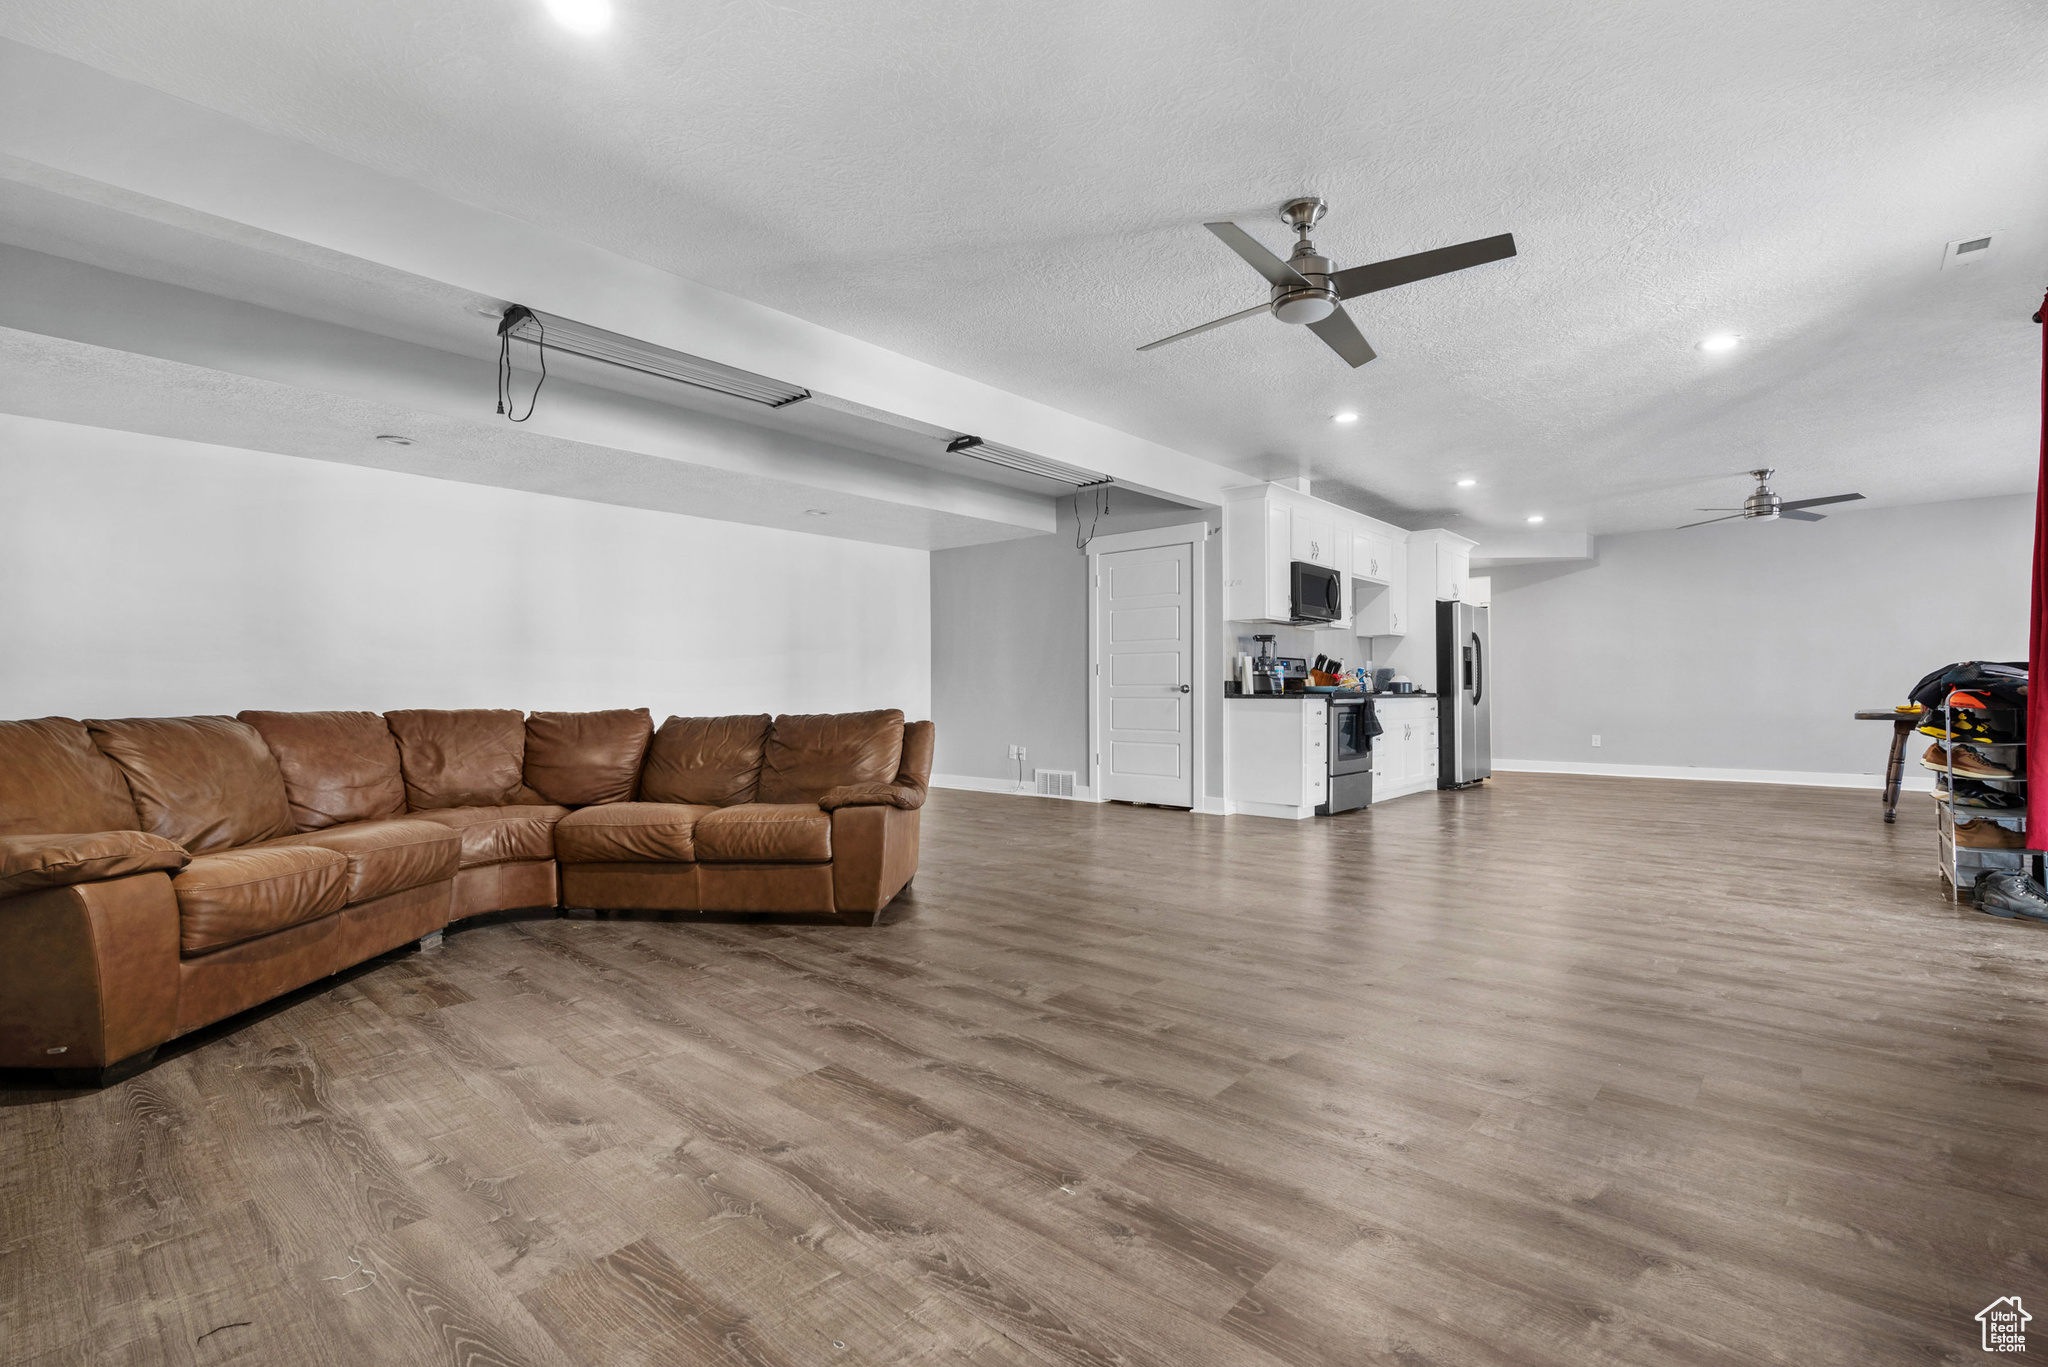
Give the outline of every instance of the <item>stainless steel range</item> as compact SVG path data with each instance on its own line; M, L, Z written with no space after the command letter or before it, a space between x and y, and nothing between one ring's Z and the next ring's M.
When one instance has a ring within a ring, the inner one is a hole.
M1370 698L1335 695L1328 698L1328 741L1326 748L1328 771L1327 800L1314 808L1317 815L1326 815L1366 807L1372 802L1372 765L1370 723L1372 715Z

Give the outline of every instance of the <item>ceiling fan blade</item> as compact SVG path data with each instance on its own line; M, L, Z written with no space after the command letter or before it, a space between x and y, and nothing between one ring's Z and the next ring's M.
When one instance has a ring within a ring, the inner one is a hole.
M1331 278L1341 299L1348 299L1515 256L1517 251L1511 233L1338 271Z
M1293 285L1306 286L1308 282L1302 275L1236 224L1226 221L1208 223L1203 225L1221 240L1273 285Z
M1723 517L1708 519L1690 524L1683 524L1679 529L1686 529L1741 517L1742 513L1738 512Z
M1254 307L1183 331L1141 346L1136 350L1147 351L1238 321L1260 314L1270 312L1270 304L1263 303Z
M1842 495L1785 501L1780 504L1781 513L1792 510L1843 502L1860 500L1865 497L1859 493L1851 493Z
M1699 511L1728 512L1740 512L1745 510L1741 508L1721 507L1702 507L1694 510Z
M1353 368L1359 367L1375 359L1376 354L1349 316L1340 306L1324 319L1306 326Z
M1779 518L1785 520L1814 521L1824 520L1824 514L1781 508Z

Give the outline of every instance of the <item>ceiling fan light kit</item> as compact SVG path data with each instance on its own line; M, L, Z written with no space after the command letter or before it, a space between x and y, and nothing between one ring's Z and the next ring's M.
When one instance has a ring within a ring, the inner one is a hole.
M1825 515L1808 511L1813 507L1864 499L1860 492L1788 501L1783 500L1768 487L1768 481L1777 472L1770 468L1760 468L1748 472L1757 482L1757 487L1739 508L1702 508L1697 510L1722 513L1726 515L1680 526L1681 530L1728 520L1772 520L1815 521L1824 520Z
M1328 209L1320 197L1300 197L1283 204L1279 216L1298 236L1291 258L1284 262L1234 222L1213 222L1203 225L1269 281L1270 295L1267 302L1138 347L1144 352L1263 313L1289 324L1305 326L1355 369L1375 359L1376 354L1342 306L1342 301L1517 255L1511 233L1342 270L1318 251L1308 235Z

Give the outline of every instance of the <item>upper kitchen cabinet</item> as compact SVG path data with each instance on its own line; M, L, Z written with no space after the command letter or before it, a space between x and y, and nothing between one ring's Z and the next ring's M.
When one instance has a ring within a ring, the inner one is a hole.
M1224 610L1228 621L1292 623L1291 564L1300 561L1337 571L1343 588L1343 611L1338 620L1315 625L1328 630L1351 630L1354 606L1352 581L1358 543L1367 533L1391 546L1394 538L1406 534L1285 485L1265 484L1228 491L1224 504Z
M1438 601L1463 601L1467 598L1471 551L1478 544L1474 541L1440 528L1410 533L1410 572L1434 581L1434 598Z
M1371 581L1377 584L1390 584L1403 575L1405 564L1397 566L1397 560L1405 562L1405 550L1396 551L1403 544L1376 532L1367 531L1354 534L1351 540L1351 577Z
M1352 587L1356 598L1352 605L1353 633L1360 637L1404 636L1408 629L1408 554L1405 542L1375 531L1353 537Z

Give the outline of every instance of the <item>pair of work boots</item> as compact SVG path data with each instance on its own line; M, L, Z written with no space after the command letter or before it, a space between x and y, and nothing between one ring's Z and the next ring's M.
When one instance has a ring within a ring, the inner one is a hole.
M1988 914L2008 919L2025 919L2048 922L2048 889L2027 875L2015 870L1998 870L1984 873L1977 878L1974 889L1974 901L1977 909Z

